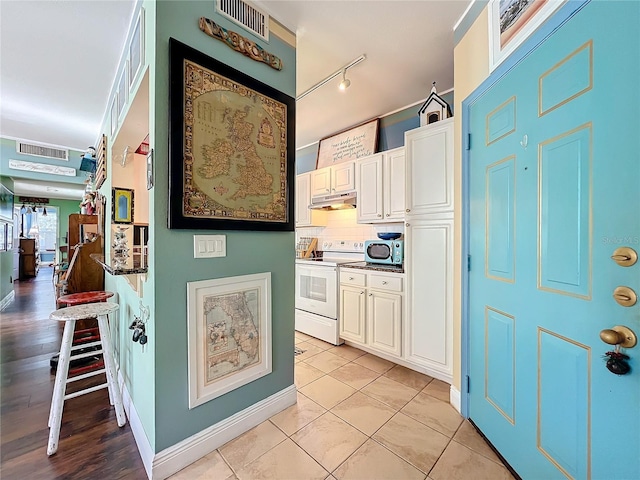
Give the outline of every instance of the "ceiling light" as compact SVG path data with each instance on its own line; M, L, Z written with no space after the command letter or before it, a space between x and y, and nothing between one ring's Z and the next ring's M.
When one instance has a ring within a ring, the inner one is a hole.
M350 85L350 83L351 83L349 79L346 79L346 68L344 68L342 74L342 80L339 85L339 89L342 91L346 90Z
M343 74L343 80L340 85L340 89L343 90L350 85L350 81L344 78L347 69L352 67L365 60L366 56L364 54L350 62L319 82L308 89L296 97L296 102L297 101L303 98L316 90L341 74ZM344 83L344 87L342 86Z

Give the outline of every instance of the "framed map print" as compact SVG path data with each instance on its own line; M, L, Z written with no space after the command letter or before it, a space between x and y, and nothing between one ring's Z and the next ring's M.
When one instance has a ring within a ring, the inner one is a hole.
M169 229L215 229L293 231L294 142L295 102L293 98L259 81L173 39L170 39L170 78Z
M187 283L188 359L189 407L191 409L272 372L271 319L271 273L256 274Z

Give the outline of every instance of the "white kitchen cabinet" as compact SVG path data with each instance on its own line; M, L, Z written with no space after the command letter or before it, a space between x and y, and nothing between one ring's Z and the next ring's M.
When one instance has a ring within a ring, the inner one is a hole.
M366 343L365 330L365 289L340 285L340 315L339 319L340 325L340 337L352 341L362 343Z
M312 210L309 208L311 201L311 172L301 174L296 176L295 211L295 227L314 226L324 226L327 222L326 212L321 210Z
M453 125L453 117L438 122L405 132L406 168L405 202L407 219L417 215L453 212L454 207L453 194L453 163L454 158Z
M354 162L345 162L345 163L319 169L311 172L311 195L312 197L336 194L355 190L355 166Z
M406 306L406 319L404 333L404 358L412 364L422 367L424 372L451 384L453 369L453 218L443 219L426 215L419 218L407 219L405 226L405 265L407 277Z
M382 274L371 271L363 271L347 268L340 271L340 336L344 339L399 358L402 353L402 321L403 303L402 286L403 278L402 274Z
M374 223L394 221L400 221L404 220L405 184L405 159L404 148L399 148L360 159L356 163L357 219L357 223Z

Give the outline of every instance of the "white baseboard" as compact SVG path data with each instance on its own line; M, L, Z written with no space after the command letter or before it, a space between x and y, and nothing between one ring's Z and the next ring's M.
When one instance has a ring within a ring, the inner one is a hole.
M133 403L121 373L119 371L118 379L122 394L124 407L131 428L142 460L148 477L152 479L152 470L154 455L153 449L143 428L142 423Z
M461 412L461 394L459 390L457 389L452 385L451 384L450 391L450 403L460 414Z
M265 421L270 417L296 403L297 395L295 385L291 385L269 397L227 418L156 454L153 461L151 480L159 480L164 479L177 472L245 432Z
M3 298L0 302L0 311L4 310L14 299L15 297L15 291L13 290Z

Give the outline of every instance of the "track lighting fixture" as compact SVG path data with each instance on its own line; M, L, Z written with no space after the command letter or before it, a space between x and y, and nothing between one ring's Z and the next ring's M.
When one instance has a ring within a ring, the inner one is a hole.
M337 77L342 73L342 81L340 82L339 89L344 90L350 85L351 81L345 78L346 70L352 67L365 60L366 56L364 54L350 62L319 82L308 89L296 97L296 101L301 99L313 92L317 89L326 84L333 79Z
M346 67L342 72L342 80L339 85L339 89L342 91L346 90L350 85L350 83L351 83L349 79L346 79Z

